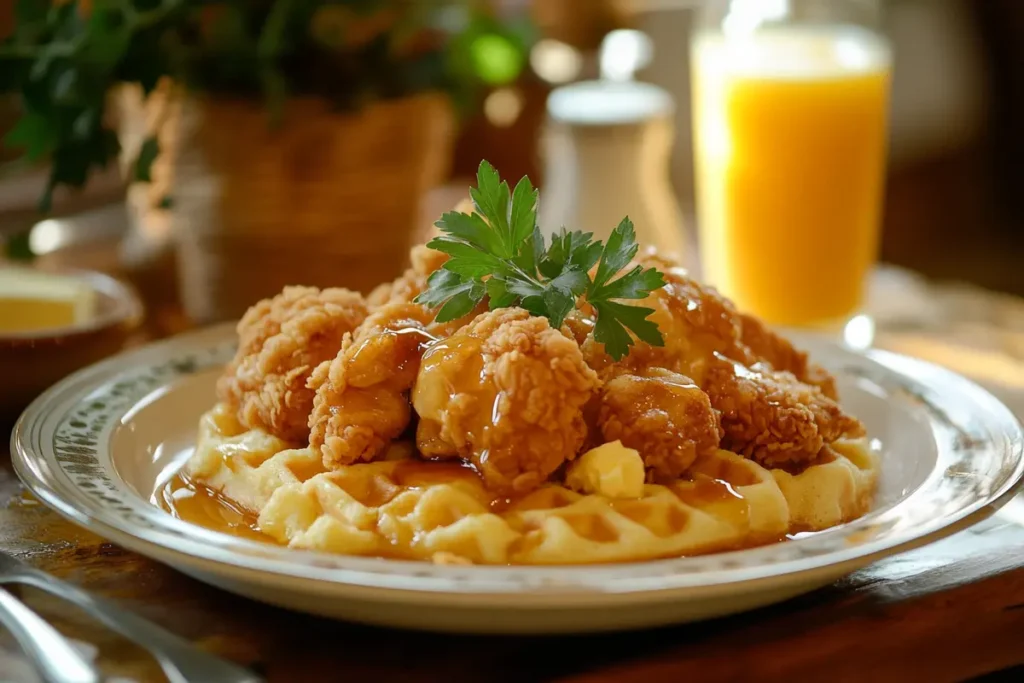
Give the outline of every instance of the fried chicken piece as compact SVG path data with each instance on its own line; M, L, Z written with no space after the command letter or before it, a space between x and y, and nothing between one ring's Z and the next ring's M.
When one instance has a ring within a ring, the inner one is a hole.
M626 446L637 450L643 458L649 479L658 478L676 479L683 474L698 457L715 452L719 447L721 432L718 414L712 407L708 396L687 377L663 369L651 368L639 374L622 374L607 381L601 389L597 423L605 442L620 440Z
M427 331L433 317L430 311L415 303L389 303L374 311L354 333L345 336L340 350L335 357L320 364L309 379L308 386L315 394L308 424L310 431L309 444L321 453L325 467L335 468L361 461L371 461L383 453L389 444L406 429L411 416L408 393L416 377L422 352L426 345L436 339Z
M654 347L641 342L635 345L628 357L618 364L629 368L664 367L694 378L700 385L705 366L715 352L748 365L758 362L768 363L773 369L791 372L799 381L819 386L829 398L836 398L835 380L824 368L809 362L807 355L752 316L738 312L732 302L710 287L702 285L688 275L685 269L651 252L647 252L636 259L637 264L658 269L665 275L666 284L638 304L655 309L649 318L658 325L665 340L664 347ZM590 366L601 369L614 365L601 346L591 339L583 343L584 352Z
M389 303L408 303L425 290L429 276L447 261L448 255L429 248L424 245L417 245L411 249L410 254L411 267L406 270L400 277L393 281L379 285L368 295L367 300L371 307L379 307Z
M703 386L712 404L721 413L721 423L724 433L721 444L723 448L751 458L768 467L813 460L824 447L840 438L862 436L865 428L858 420L844 413L836 402L824 394L820 388L800 382L792 373L772 369L767 364L757 363L750 368L717 354L707 371Z
M362 323L367 314L367 305L360 294L344 289L290 286L273 298L263 300L250 307L237 325L239 348L216 385L218 398L234 409L240 422L248 428L259 428L290 442L305 442L309 434L307 420L313 405L313 391L306 387L307 379L319 363L334 357L341 346L343 337Z
M625 359L613 363L591 336L582 344L586 360L611 384L611 378L624 373L636 375L653 368L664 368L691 378L708 394L712 407L721 413L722 446L767 464L813 459L822 448L841 437L864 433L860 422L844 413L836 403L835 379L821 367L810 363L806 355L751 316L739 313L730 301L710 287L702 286L687 275L684 269L649 253L637 260L645 266L658 268L665 275L666 285L639 303L654 309L650 317L659 327L666 344L659 348L639 341Z
M420 418L416 442L423 455L437 458L460 457L475 466L489 488L501 494L525 493L543 483L562 463L575 457L586 439L587 429L581 411L599 384L597 374L585 364L577 344L571 338L548 325L548 321L517 308L506 308L484 313L449 338L435 344L425 354L413 392L413 404Z
M584 303L579 307L571 311L566 317L563 323L563 328L581 347L592 334L594 330L596 318L594 312L589 304Z
M770 365L774 370L790 372L801 382L818 386L826 396L835 400L837 396L834 378L823 367L809 362L807 354L797 349L787 340L770 330L759 320L750 315L739 313L741 328L741 341L750 351L753 357Z
M599 371L614 367L634 370L655 367L665 368L692 378L699 384L703 378L704 368L714 351L745 362L752 361L749 350L740 342L741 330L739 316L731 302L709 287L705 287L686 275L686 271L658 257L647 255L636 262L647 267L657 267L664 275L666 285L635 304L653 309L649 319L657 324L664 340L664 346L656 347L638 340L627 356L617 363L604 351L604 347L591 336L581 345L588 364Z

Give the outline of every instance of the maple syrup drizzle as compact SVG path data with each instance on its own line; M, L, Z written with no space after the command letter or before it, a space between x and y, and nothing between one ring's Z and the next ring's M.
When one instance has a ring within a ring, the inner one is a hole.
M274 543L274 539L260 531L256 517L247 511L243 510L231 501L210 488L192 481L182 474L178 472L156 491L154 499L159 507L178 519L211 530L246 539Z
M260 531L257 518L214 490L193 481L180 472L171 477L154 492L153 503L176 518L214 531L241 538L276 544L274 539ZM359 487L346 487L347 491L364 505L378 507L386 504L404 490L443 484L463 483L482 487L482 483L472 467L460 461L401 460L387 474L370 480L359 478L367 485ZM692 480L680 480L669 487L683 503L739 522L745 520L748 510L744 497L728 481L697 473ZM549 487L536 490L520 498L492 498L488 507L497 515L512 509L558 508L570 502L557 488ZM617 536L602 520L591 515L569 515L566 519L584 537L613 543ZM735 550L806 537L817 532L793 531L776 540L752 539L715 550ZM624 499L614 501L611 507L631 517L630 510L640 515L643 506L640 500ZM672 531L678 531L687 523L688 515L681 511L682 517L671 522ZM381 557L410 559L397 551Z

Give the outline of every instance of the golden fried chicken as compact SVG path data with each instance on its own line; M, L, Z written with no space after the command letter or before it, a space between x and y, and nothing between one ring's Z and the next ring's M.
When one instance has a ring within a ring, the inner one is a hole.
M343 289L290 286L273 298L262 300L251 307L237 325L239 344L236 354L217 384L218 398L236 412L240 422L248 428L259 428L290 442L305 442L309 434L307 419L313 404L313 391L306 387L307 379L319 363L334 357L341 346L343 337L362 323L367 314L367 305L360 294Z
M411 267L394 281L381 284L368 295L367 300L371 307L378 307L388 303L408 303L425 290L429 276L447 261L448 255L429 248L424 245L417 245L410 250L410 257Z
M809 363L807 354L797 349L787 340L770 330L759 320L750 315L739 313L741 329L741 341L750 351L752 356L758 360L768 363L774 370L790 372L801 382L818 386L826 396L836 400L837 396L834 378L823 368L813 363Z
M807 355L749 315L739 313L728 299L689 277L684 270L663 259L647 254L637 260L645 266L658 268L664 275L667 284L638 304L655 309L650 317L659 327L666 343L660 348L639 341L625 358L615 363L591 335L581 345L588 364L597 369L610 386L617 374L638 375L660 367L689 377L708 394L711 406L721 413L722 447L747 455L767 464L814 458L824 446L841 437L861 433L864 427L837 406L834 378L822 368L808 362ZM578 315L585 316L585 305Z
M699 384L703 377L704 367L713 353L719 352L742 361L750 360L749 352L740 341L741 328L738 314L730 301L721 296L714 290L701 285L686 275L684 270L662 259L648 255L637 262L647 267L657 267L663 274L667 284L636 304L654 310L648 318L658 326L664 340L664 346L657 347L638 341L627 356L616 364L605 352L603 346L591 337L583 343L583 351L588 363L600 371L615 366L633 369L656 367L668 369L694 379Z
M576 341L578 345L583 346L594 331L595 323L595 314L590 305L583 302L575 309L570 311L563 322L563 330L573 337Z
M864 427L857 419L845 414L835 401L825 395L820 388L800 382L792 373L775 370L762 362L748 367L717 354L708 368L703 386L713 406L720 412L723 431L722 447L770 466L813 460L825 446L843 437L863 436Z
M519 308L506 308L484 313L449 338L436 343L425 354L411 398L420 420L417 432L417 446L427 458L461 457L476 468L489 488L502 494L523 493L538 486L565 461L573 459L585 441L587 430L581 411L599 384L596 373L585 364L577 344L562 332L551 328L545 318L535 317Z
M626 446L637 450L643 459L650 479L659 477L674 479L682 475L699 456L711 454L718 449L721 436L718 414L712 407L708 396L687 377L660 368L651 368L636 374L621 374L607 381L601 389L597 423L605 442L619 440Z
M410 303L389 303L375 310L353 334L346 335L337 356L320 364L309 379L308 386L315 394L308 424L310 431L309 444L321 453L325 467L331 468L374 459L383 453L389 444L405 430L411 417L408 393L415 379L423 349L434 338L427 330L433 315L421 305Z

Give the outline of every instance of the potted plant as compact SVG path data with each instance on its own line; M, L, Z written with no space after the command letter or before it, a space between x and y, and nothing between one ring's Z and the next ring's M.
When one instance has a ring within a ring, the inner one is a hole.
M416 229L423 192L444 179L450 157L455 106L468 103L481 79L475 64L494 70L494 41L462 40L487 26L521 64L529 38L499 22L486 3L457 0L19 0L14 33L0 45L0 92L19 92L23 116L6 137L6 144L23 147L29 157L50 162L50 182L41 202L44 210L55 187L83 185L93 171L118 160L134 184L129 194L138 233L157 232L163 218L174 246L182 300L191 318L204 322L238 316L250 302L294 282L365 289L401 270Z

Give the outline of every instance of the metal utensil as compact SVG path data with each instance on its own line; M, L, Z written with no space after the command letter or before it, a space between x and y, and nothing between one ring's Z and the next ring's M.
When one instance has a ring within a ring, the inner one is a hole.
M46 683L100 683L101 677L95 667L78 653L65 638L38 615L5 590L0 589L0 621L13 636Z
M154 656L171 683L190 683L198 681L214 683L265 683L263 679L246 669L198 649L187 641L105 599L90 594L75 586L29 566L0 551L0 584L19 583L36 587L75 604L104 625L147 650Z

